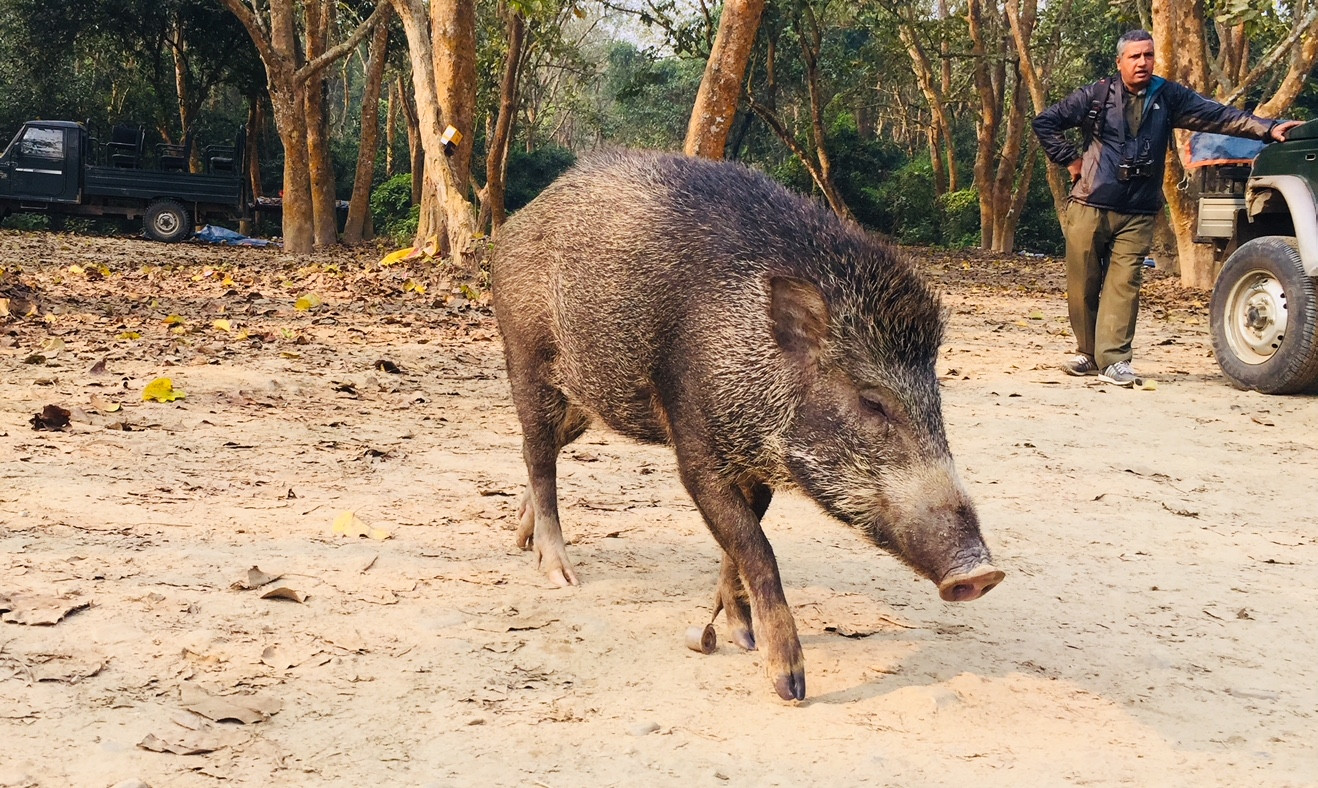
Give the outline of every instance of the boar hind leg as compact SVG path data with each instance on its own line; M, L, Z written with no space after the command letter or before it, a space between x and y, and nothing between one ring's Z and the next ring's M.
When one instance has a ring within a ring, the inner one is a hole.
M714 605L714 618L721 612L725 612L732 642L746 650L755 650L756 646L753 631L750 599L741 575L733 558L724 552ZM774 493L767 485L758 482L743 485L740 490L758 521L762 520Z
M765 654L767 671L779 696L787 700L805 698L804 660L794 621L783 592L778 567L771 547L760 526L760 520L745 494L737 487L721 479L715 470L682 450L682 443L678 441L678 457L682 480L716 539L744 582L743 588L755 610L759 623L758 649ZM722 574L725 578L733 572L726 568Z
M559 519L556 482L556 461L560 450L583 433L590 422L586 415L569 404L565 396L555 388L543 383L530 383L517 399L519 416L523 429L523 453L530 481L519 505L517 543L522 550L534 550L538 569L559 586L578 585L579 581L568 558Z

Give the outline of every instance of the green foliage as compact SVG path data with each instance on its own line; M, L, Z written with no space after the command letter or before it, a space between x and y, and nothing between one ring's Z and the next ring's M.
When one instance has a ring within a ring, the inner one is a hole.
M881 221L878 227L900 242L921 245L934 245L940 242L939 214L935 209L935 196L932 167L929 158L925 155L910 160L885 181L870 188L873 193L872 200L881 207Z
M412 176L408 173L404 173L387 180L374 190L370 199L370 207L373 222L377 235L390 238L395 244L401 246L413 242L416 233L419 219L419 207L411 204L412 184Z
M941 245L951 247L968 247L977 246L980 241L980 216L979 195L977 189L969 188L943 194L936 199L940 225L939 232Z

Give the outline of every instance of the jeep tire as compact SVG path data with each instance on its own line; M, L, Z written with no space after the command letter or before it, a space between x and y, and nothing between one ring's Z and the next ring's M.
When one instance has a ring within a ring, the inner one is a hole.
M185 240L193 234L192 218L186 208L177 201L169 199L160 199L153 202L148 206L143 218L143 228L147 236L160 242L175 242Z
M1229 257L1216 280L1210 307L1210 324L1214 354L1223 373L1239 388L1271 394L1295 393L1312 388L1318 380L1318 288L1314 279L1306 274L1293 237L1268 236L1246 242Z

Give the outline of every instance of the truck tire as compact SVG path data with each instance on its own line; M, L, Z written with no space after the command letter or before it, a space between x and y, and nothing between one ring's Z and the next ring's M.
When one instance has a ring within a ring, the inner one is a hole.
M189 238L193 232L192 219L187 209L177 201L169 199L161 199L153 202L148 206L143 218L144 231L148 237L161 242L177 242Z
M1318 380L1318 288L1314 279L1306 274L1294 238L1273 236L1251 240L1239 247L1226 262L1215 284L1210 309L1210 323L1214 354L1223 373L1239 388L1270 394L1291 394L1311 389Z

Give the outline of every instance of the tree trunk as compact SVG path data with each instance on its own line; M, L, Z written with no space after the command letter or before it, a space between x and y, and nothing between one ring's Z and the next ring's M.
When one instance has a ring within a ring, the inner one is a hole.
M326 82L323 69L308 78L303 92L306 111L306 142L312 206L315 246L322 247L338 243L336 204L336 186L329 141L328 118L326 108ZM305 49L307 60L314 60L326 51L333 12L333 0L305 0L304 7L306 16Z
M256 206L262 194L260 171L259 139L263 123L262 105L259 96L250 96L248 114L244 134L244 154L246 170L241 177L247 178L248 194L247 198L252 206ZM255 231L251 219L240 221L239 232L245 235L252 235ZM253 208L252 219L260 214Z
M350 244L358 244L367 238L365 230L370 210L369 202L374 173L378 137L380 93L385 69L389 30L386 19L382 19L374 32L370 47L370 53L364 77L361 117L361 135L353 188L344 233L344 242Z
M967 18L972 44L974 82L980 105L976 128L977 147L972 178L978 191L980 211L981 248L991 249L993 245L994 199L992 177L995 146L999 123L1000 104L996 99L984 38L982 0L969 0L967 7Z
M956 160L952 125L944 96L935 81L932 65L919 40L914 23L908 19L899 17L898 32L911 60L920 90L926 101L934 120L932 124L943 140L943 148L947 157L947 191L955 191L960 188L958 167Z
M686 155L723 159L728 134L735 117L741 86L765 5L765 0L726 0L711 51L697 95L688 126L684 149Z
M409 171L412 177L411 205L420 205L424 176L424 150L421 143L420 122L415 103L414 95L405 82L404 78L401 74L397 80L397 87L408 136L409 158Z
M386 137L385 142L386 146L385 157L385 172L386 178L391 178L398 174L397 167L397 161L395 156L396 130L398 119L398 103L395 86L391 83L388 91L385 132Z
M486 165L487 181L483 206L489 212L491 237L495 236L506 218L506 172L514 119L516 113L519 70L525 41L525 22L521 13L509 5L505 12L507 16L507 51L501 83L499 109L493 133L489 141Z
M1038 63L1034 60L1032 39L1036 18L1037 0L1025 0L1023 8L1020 0L1007 0L1005 8L1019 60L1019 75L1024 81L1028 89L1032 107L1036 115L1043 112L1048 106L1047 96L1053 64L1061 45L1060 37L1061 25L1056 26L1050 46L1045 49L1044 55ZM1056 213L1060 219L1064 214L1069 198L1069 176L1061 166L1047 161L1045 170ZM1059 11L1059 18L1067 18L1071 4L1070 0L1064 0Z
M312 251L315 244L313 216L311 201L311 183L306 141L305 99L301 85L289 78L290 84L286 90L278 93L272 92L272 105L275 122L284 150L283 185L281 195L283 246L289 253L307 253Z
M476 18L473 0L431 0L431 30L435 69L435 83L442 122L455 127L463 136L449 157L449 167L465 201L466 187L470 179L470 168L475 138L474 127L476 92Z
M467 248L474 234L473 213L464 195L465 181L460 188L445 154L441 140L443 129L434 70L434 55L427 23L428 18L423 0L389 0L402 20L408 40L421 143L425 154L424 179L417 244L424 245L428 239L444 230L450 254L455 265L462 267ZM474 51L449 53L456 58L474 58Z

